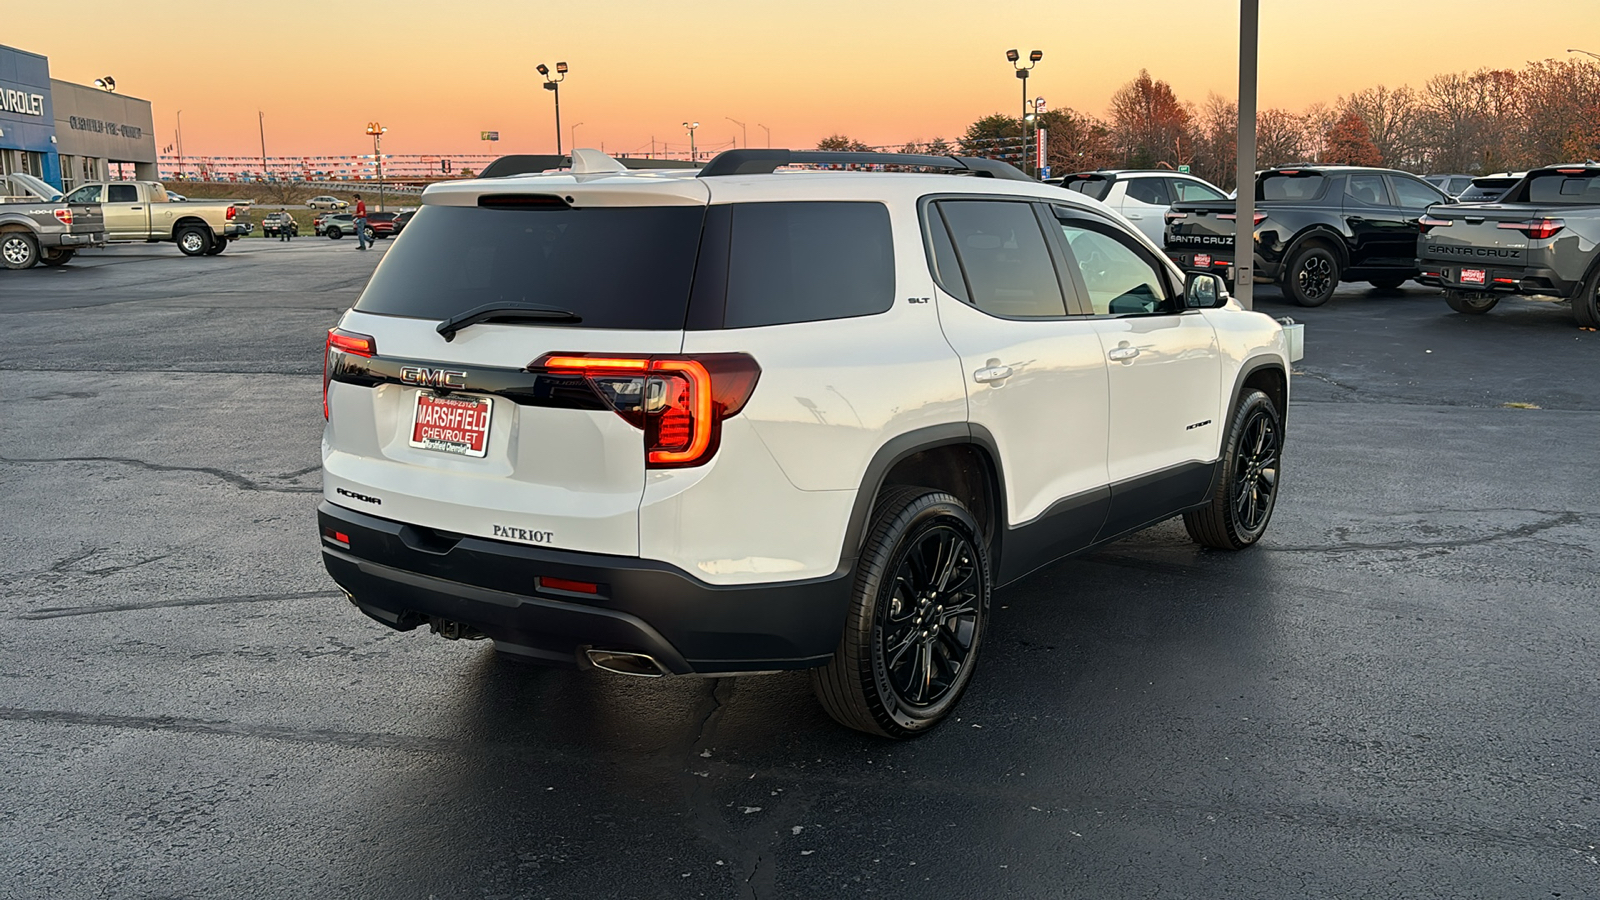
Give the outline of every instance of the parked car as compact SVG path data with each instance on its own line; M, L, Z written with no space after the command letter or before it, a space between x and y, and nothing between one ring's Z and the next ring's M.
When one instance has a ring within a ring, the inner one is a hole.
M307 207L311 209L318 209L341 210L346 209L350 206L348 202L329 195L323 195L314 197L307 201Z
M185 256L220 255L230 242L248 234L252 227L240 213L249 207L234 200L208 200L177 203L170 201L164 188L159 182L141 181L87 182L73 190L66 200L75 203L99 203L103 212L108 241L112 243L174 242Z
M9 269L27 269L41 263L48 266L64 266L81 247L103 246L106 241L103 213L99 204L67 201L57 189L35 177L22 172L0 177L0 264Z
M916 157L946 173L771 173L801 164L903 165L894 154L727 150L697 172L633 174L599 151L576 150L571 170L430 186L409 229L325 339L323 497L317 522L325 568L359 610L389 628L493 640L499 652L538 662L652 677L810 669L818 700L841 724L880 736L911 738L946 718L968 685L988 633L992 591L1039 567L1181 514L1193 541L1238 551L1263 537L1275 504L1292 354L1280 323L1232 303L1215 273L1184 274L1118 216L1079 194L1036 183L998 160Z
M334 240L342 239L346 235L356 235L356 229L353 214L345 213L340 213L327 216L323 221L321 233ZM367 239L371 241L376 240L376 235L370 223L367 228Z
M169 202L188 202L189 198L183 195L174 193L168 190L167 194Z
M393 221L393 234L397 236L401 233L414 215L416 210L408 210L398 214Z
M1327 166L1300 166L1269 169L1257 174L1254 232L1254 278L1279 284L1287 296L1302 306L1319 306L1327 302L1342 281L1366 281L1381 289L1392 289L1417 276L1416 241L1421 215L1432 205L1451 201L1438 188L1407 172L1374 168ZM1231 283L1233 277L1235 206L1232 202L1186 203L1175 203L1167 215L1166 253L1187 271L1223 271Z
M1534 169L1495 202L1430 207L1420 222L1421 233L1415 242L1421 282L1442 287L1450 309L1466 314L1485 314L1505 295L1548 297L1570 301L1579 326L1600 329L1600 162Z
M1462 174L1437 174L1424 176L1423 180L1433 185L1450 197L1458 197L1473 184L1474 176Z
M1099 170L1072 174L1049 182L1100 200L1124 216L1159 247L1164 239L1165 214L1173 203L1187 201L1220 201L1228 199L1229 195L1210 183L1193 175L1166 170Z
M367 219L368 227L375 238L382 239L390 237L398 233L394 222L400 214L393 212L373 212L368 214Z
M271 237L280 236L283 229L287 228L291 236L298 236L298 225L292 215L286 212L275 212L264 215L261 225L264 236Z
M1459 203L1490 202L1500 199L1513 186L1525 176L1527 172L1507 172L1473 178L1472 185L1456 198Z

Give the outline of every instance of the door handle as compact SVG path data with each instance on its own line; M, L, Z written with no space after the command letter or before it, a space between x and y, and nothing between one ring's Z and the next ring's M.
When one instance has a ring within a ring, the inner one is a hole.
M1109 359L1113 361L1128 362L1140 355L1140 348L1124 345L1110 350L1107 355Z
M138 211L142 210L142 206L133 206L129 207L130 211Z
M1002 382L1013 374L1012 368L1005 365L990 365L976 370L973 374L974 381L981 384Z
M1125 217L1131 220L1143 219L1143 215L1138 213L1125 213Z

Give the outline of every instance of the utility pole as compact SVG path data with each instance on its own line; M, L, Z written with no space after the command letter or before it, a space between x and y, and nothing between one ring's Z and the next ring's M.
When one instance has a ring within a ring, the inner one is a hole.
M1258 59L1259 0L1240 0L1239 78L1237 156L1236 161L1236 207L1234 265L1235 297L1245 310L1253 309L1254 206L1255 200L1257 77Z
M264 134L264 112L258 110L258 124L260 131L261 148L262 170L262 176L264 180L267 176L268 172L267 156L266 152Z

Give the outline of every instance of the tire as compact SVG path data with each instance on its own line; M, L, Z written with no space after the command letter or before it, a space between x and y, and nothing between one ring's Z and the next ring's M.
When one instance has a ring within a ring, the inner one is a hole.
M175 241L183 254L192 257L205 255L213 240L207 229L200 226L185 226L179 230L175 236Z
M372 228L365 228L365 235L368 245L374 244L376 240L376 235Z
M58 267L66 265L75 255L76 251L73 247L72 248L58 249L45 252L40 260L45 266Z
M343 238L343 233L341 229L337 227L332 227L327 230L327 236L332 240L339 240Z
M1242 395L1231 423L1221 463L1222 472L1206 507L1183 514L1183 520L1191 539L1204 546L1217 549L1242 550L1255 544L1266 531L1279 492L1283 428L1281 415L1265 392L1251 389Z
M31 268L40 261L40 250L36 239L31 233L23 231L0 232L0 262L8 269L19 270Z
M1458 291L1447 290L1443 293L1447 304L1454 312L1470 315L1480 315L1488 312L1498 303L1499 297L1489 293Z
M205 252L206 256L215 256L219 255L225 251L229 243L226 239L218 238L212 241L211 244Z
M893 487L877 498L869 538L857 563L852 598L839 645L831 662L811 672L812 687L822 706L840 724L871 734L899 739L917 736L936 726L954 708L970 682L986 627L992 584L988 553L975 520L959 500L947 493L912 487Z
M1373 279L1368 282L1375 288L1380 290L1389 291L1396 290L1409 279L1402 276L1392 276L1379 279Z
M1595 270L1591 272L1579 294L1572 299L1572 309L1578 325L1585 328L1600 329L1600 266L1596 266Z
M1340 272L1339 262L1333 251L1320 244L1311 244L1298 250L1291 259L1282 282L1283 291L1302 307L1316 307L1325 304L1331 297L1339 282Z

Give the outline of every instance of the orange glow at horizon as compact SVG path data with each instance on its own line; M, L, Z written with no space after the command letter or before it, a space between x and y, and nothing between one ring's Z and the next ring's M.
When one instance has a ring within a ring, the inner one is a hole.
M1113 91L1145 68L1197 107L1213 92L1231 99L1236 93L1237 4L1231 0L1152 0L1137 4L1011 4L999 9L950 0L890 0L841 13L817 7L713 0L683 7L623 0L602 4L461 3L445 7L415 0L333 5L292 0L262 8L235 4L205 9L203 28L163 15L129 21L125 6L90 1L78 20L98 27L61 27L59 9L36 5L8 9L0 43L49 56L52 77L84 84L112 74L122 93L153 101L159 148L173 142L179 109L188 156L259 154L258 111L264 112L268 155L370 154L366 123L383 122L385 153L547 153L556 150L551 96L533 66L567 61L572 69L561 89L562 145L569 150L575 124L578 145L640 155L666 147L681 157L689 144L679 122L700 121L695 141L704 153L744 143L805 148L835 131L876 146L959 136L969 122L992 112L1017 114L1023 94L1003 54L1009 48L1045 52L1026 89L1057 107L1104 116ZM1262 3L1259 104L1296 110L1379 84L1421 86L1431 75L1481 68L1518 68L1532 60L1568 57L1566 47L1600 51L1600 22L1593 0L1551 0L1538 6L1541 21L1562 23L1561 29L1515 27L1501 2L1457 0L1444 15L1430 5L1357 0L1330 7L1266 0ZM1484 22L1499 23L1492 46L1462 39ZM484 130L500 131L498 144L478 141Z

